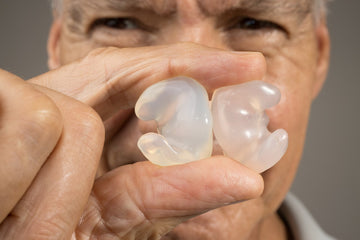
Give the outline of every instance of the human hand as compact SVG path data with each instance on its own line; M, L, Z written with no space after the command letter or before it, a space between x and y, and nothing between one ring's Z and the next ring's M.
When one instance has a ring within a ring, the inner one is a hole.
M79 155L78 161L82 168L72 168L70 176L65 170L57 174L63 181L61 196L57 195L56 199L48 197L39 202L46 203L50 207L42 209L40 205L36 208L40 215L29 215L24 221L4 220L1 230L6 229L6 236L16 237L29 236L48 238L68 238L72 235L74 239L100 238L113 237L128 239L158 238L165 234L181 222L191 217L221 206L259 196L263 188L261 177L237 163L224 157L216 157L180 166L163 168L144 162L123 166L109 172L95 181L93 189L86 206L83 201L77 201L77 194L88 194L87 188L94 183L91 179L77 178L82 175L86 164L93 166L90 158ZM112 139L118 137L117 131L124 127L124 123L131 115L133 106L143 90L155 82L178 75L185 75L196 79L205 86L209 93L218 87L261 78L265 70L263 58L258 54L248 53L238 54L203 47L191 44L180 44L167 47L152 47L136 49L110 49L96 50L84 59L33 79L29 82L50 88L77 99L94 108L106 124L107 143L113 143ZM26 201L28 193L15 209L22 209L17 213L20 217L33 204L30 200L41 195L38 191ZM73 151L83 149L88 143L81 142L83 146L75 145ZM42 195L51 195L53 188L49 188ZM119 146L109 145L104 152L109 151ZM77 213L85 208L80 221ZM74 137L66 142L70 145L74 143ZM65 166L69 167L78 162L74 161ZM79 222L78 227L74 231L74 224ZM75 115L74 110L66 114ZM62 157L66 160L66 152ZM52 185L50 180L45 183ZM68 210L69 205L73 211ZM88 134L85 138L90 139Z
M102 151L104 139L104 129L100 118L90 107L73 99L45 88L33 85L7 72L0 70L1 121L0 132L0 164L1 168L0 181L0 239L63 239L70 229L75 228L90 194L98 164Z

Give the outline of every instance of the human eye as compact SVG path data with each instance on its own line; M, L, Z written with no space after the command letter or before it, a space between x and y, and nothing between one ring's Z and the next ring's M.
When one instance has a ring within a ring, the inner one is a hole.
M256 30L266 30L277 29L281 30L281 27L277 24L273 22L265 20L261 20L253 18L247 17L245 17L240 19L231 27L234 29Z
M145 24L137 18L133 17L102 17L94 20L90 26L89 33L89 37L99 46L129 47L136 47L148 45L152 35L153 28Z
M229 23L226 31L227 41L231 47L235 50L244 51L256 51L263 52L271 46L276 47L281 45L288 37L288 33L285 27L277 21L267 18L257 18L245 16L235 18L231 21Z
M102 18L95 20L93 24L92 23L92 28L104 27L107 28L117 30L131 30L140 29L140 25L138 21L135 19L129 18L125 18L120 17L116 18Z

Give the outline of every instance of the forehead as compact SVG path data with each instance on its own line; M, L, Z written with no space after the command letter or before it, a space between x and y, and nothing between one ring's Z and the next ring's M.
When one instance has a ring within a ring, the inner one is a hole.
M311 4L310 4L312 0L197 0L198 6L205 12L211 15L215 15L219 14L228 10L234 9L255 10L263 12L276 12L276 10L285 12L304 11L309 11Z
M139 9L146 10L151 10L156 12L160 14L170 14L176 11L177 5L176 0L64 0L66 5L65 10L82 9L108 10L109 9L113 10L126 11L124 10L130 11L134 11Z
M278 11L287 12L309 12L311 8L311 4L314 0L65 0L66 5L71 8L79 8L84 9L88 8L100 10L101 9L124 10L135 10L139 9L150 10L162 15L166 15L171 14L177 11L179 3L185 3L197 6L204 13L208 15L218 15L233 9L253 10L257 12L274 12Z

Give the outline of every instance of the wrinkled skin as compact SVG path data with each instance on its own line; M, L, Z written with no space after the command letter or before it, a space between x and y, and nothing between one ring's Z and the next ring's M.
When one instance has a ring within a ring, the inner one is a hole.
M0 159L2 165L0 200L0 239L247 239L285 239L289 237L284 225L276 213L294 177L301 155L311 103L320 90L327 72L329 49L329 41L325 20L315 24L311 12L306 11L306 1L286 1L295 4L298 11L282 8L284 0L275 0L263 9L260 4L245 4L242 11L223 12L226 8L233 9L232 1L205 0L198 4L195 0L169 1L164 4L159 0L150 5L155 11L123 11L103 8L105 0L92 4L86 0L72 1L64 1L62 16L55 18L49 37L49 66L54 70L25 82L7 72L0 71L2 106L1 138ZM133 107L140 94L149 86L160 80L184 74L198 80L210 94L218 87L261 79L278 87L283 94L279 104L267 112L270 118L269 130L283 128L289 133L289 149L279 163L260 176L235 161L221 156L221 151L215 146L214 157L179 166L159 167L146 162L136 146L138 136L153 130L153 126L139 121L133 114ZM97 18L126 17L134 18L145 24L134 24L129 20L115 25L107 20L92 24ZM247 17L269 21L277 25L249 21L237 23L246 13ZM78 2L82 10L76 12L73 5ZM257 11L249 11L251 7L258 7ZM242 4L251 0L241 0Z

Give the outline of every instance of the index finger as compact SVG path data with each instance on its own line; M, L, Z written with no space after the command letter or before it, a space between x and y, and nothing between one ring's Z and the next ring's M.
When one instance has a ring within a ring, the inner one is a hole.
M210 48L190 43L182 43L174 45L125 49L111 48L97 49L81 60L45 74L30 80L32 82L61 92L93 107L104 120L110 117L121 109L132 108L141 93L149 86L159 81L179 75L187 76L197 80L210 92L219 87L263 78L266 69L265 60L261 53L249 52L233 52Z

